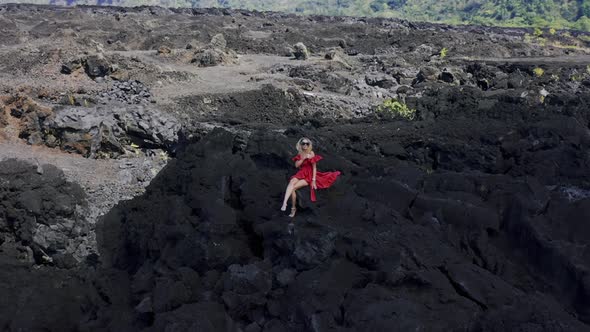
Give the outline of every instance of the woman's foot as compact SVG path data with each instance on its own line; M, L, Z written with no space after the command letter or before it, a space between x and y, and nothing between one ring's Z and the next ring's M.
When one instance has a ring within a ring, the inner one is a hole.
M287 205L285 204L281 207L281 211L286 211L287 207Z
M292 208L291 209L291 214L290 212L289 217L291 217L291 218L295 216L296 210L296 208L294 207Z

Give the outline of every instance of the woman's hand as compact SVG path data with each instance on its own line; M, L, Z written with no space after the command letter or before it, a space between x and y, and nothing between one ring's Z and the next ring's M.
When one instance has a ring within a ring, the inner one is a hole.
M315 179L312 179L312 188L315 190L317 190L317 186L316 181Z

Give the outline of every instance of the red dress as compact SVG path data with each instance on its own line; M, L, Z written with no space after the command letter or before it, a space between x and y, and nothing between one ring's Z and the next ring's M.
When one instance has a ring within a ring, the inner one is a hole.
M290 179L295 178L305 180L307 181L310 187L311 197L311 201L316 201L316 197L315 192L312 185L313 171L313 164L318 162L319 160L324 159L319 155L315 155L314 157L306 159L303 162L299 167L299 171L294 175ZM316 185L318 189L322 189L330 187L335 181L341 173L340 171L328 172L320 172L316 170ZM294 161L297 161L301 159L301 157L299 154L291 159Z

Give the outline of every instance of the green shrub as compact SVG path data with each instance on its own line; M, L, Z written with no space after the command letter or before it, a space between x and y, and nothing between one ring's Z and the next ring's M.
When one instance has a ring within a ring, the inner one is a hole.
M582 80L582 75L578 73L573 73L575 74L570 75L569 80L570 78L570 81L578 82Z
M400 117L407 120L414 120L416 115L416 110L408 107L405 103L401 102L396 99L388 99L384 101L382 105L378 106L377 112L383 115L394 117Z
M573 25L574 28L579 30L588 31L590 30L590 18L586 17L587 16L583 16L579 18Z
M540 28L536 27L535 28L533 33L535 37L541 37L543 34L542 30Z
M543 76L544 72L545 72L542 68L538 67L537 67L533 69L533 74L534 72L535 76L539 77Z
M445 46L440 52L440 58L443 59L446 57L448 50Z

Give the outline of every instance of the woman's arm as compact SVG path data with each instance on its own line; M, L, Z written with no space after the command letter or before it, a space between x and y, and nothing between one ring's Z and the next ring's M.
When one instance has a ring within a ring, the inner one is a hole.
M295 163L295 167L298 168L299 168L304 161L305 161L306 157L301 156L301 159L297 160Z
M317 189L316 182L316 178L317 168L316 163L313 163L313 168L312 183L312 187L313 189Z

